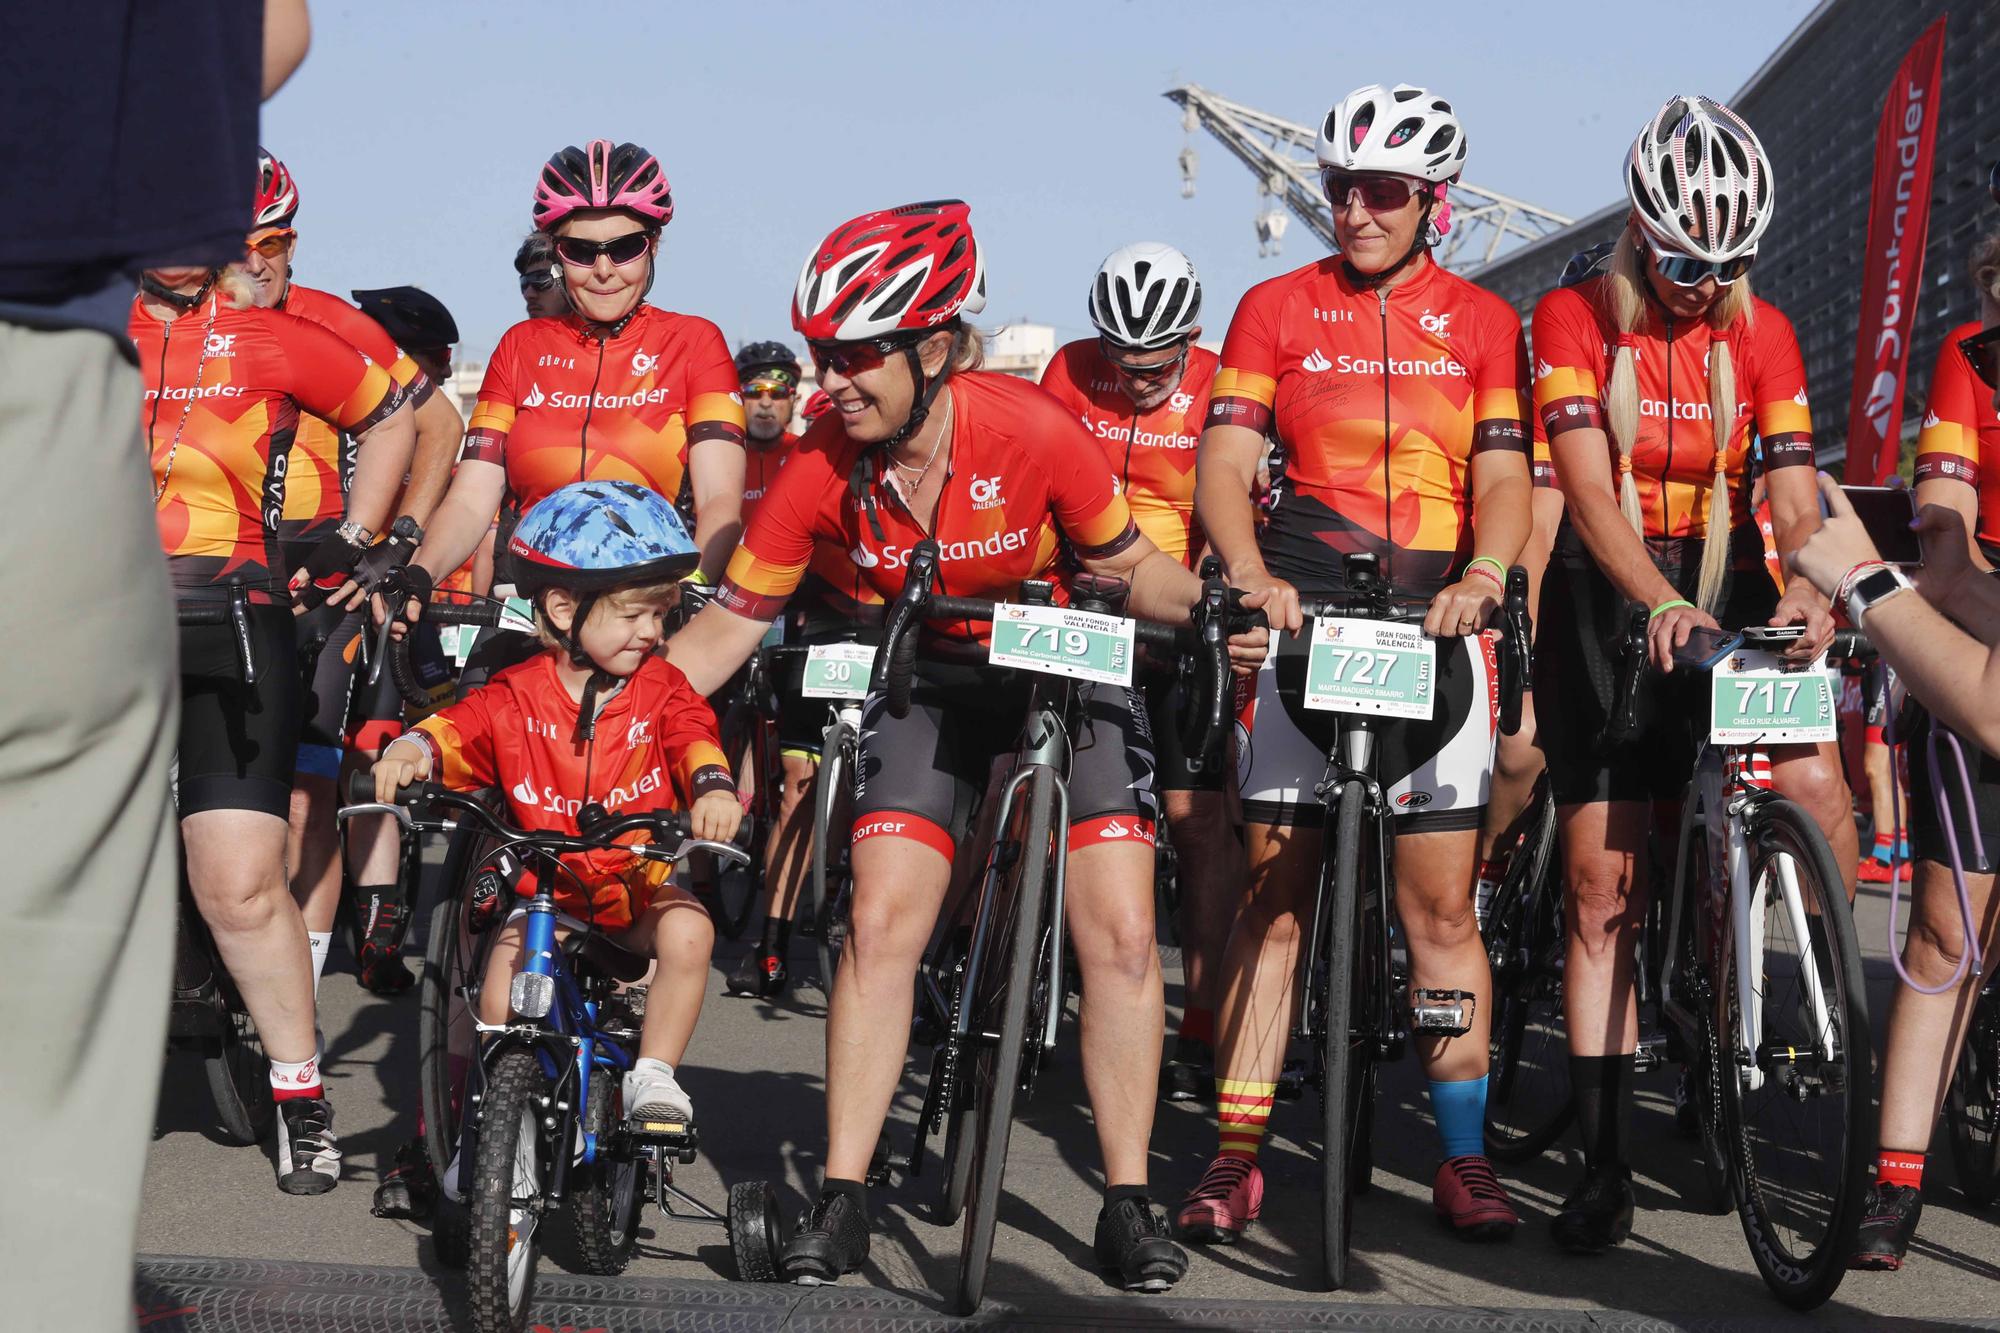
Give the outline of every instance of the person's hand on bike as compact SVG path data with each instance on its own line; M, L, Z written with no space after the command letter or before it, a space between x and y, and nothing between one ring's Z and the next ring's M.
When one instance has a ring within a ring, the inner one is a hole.
M1922 543L1923 565L1908 572L1920 593L1935 606L1943 607L1948 603L1966 576L1980 572L1972 557L1965 519L1958 510L1944 505L1926 504L1919 512L1915 527Z
M1270 650L1270 630L1267 625L1252 625L1231 633L1228 638L1228 652L1232 672L1244 676L1253 675L1260 670ZM1238 600L1238 607L1244 612L1265 611L1269 621L1268 605L1275 593L1275 588L1267 587L1256 593L1247 593Z
M1830 603L1805 580L1793 579L1766 624L1775 627L1804 624L1806 633L1785 647L1783 657L1796 667L1814 661L1831 641L1834 627Z
M428 747L399 738L388 746L371 770L377 802L393 803L399 788L428 778L431 771L431 759Z
M1263 610L1270 628L1296 633L1304 627L1299 594L1293 585L1260 570L1230 577L1231 584L1244 594L1240 604L1246 608Z
M419 619L434 590L433 580L428 570L419 565L411 564L388 570L374 586L371 606L372 622L378 626L391 617L391 606L400 600L400 613L395 615L390 631L392 638L401 640Z
M706 793L695 800L689 808L690 835L700 841L730 842L743 822L744 806L735 792L718 790Z
M1858 565L1879 561L1881 557L1844 493L1828 475L1822 472L1818 476L1818 484L1827 511L1819 527L1787 561L1791 573L1810 582L1823 596L1832 597L1847 574Z
M1423 631L1432 638L1459 637L1475 634L1485 629L1502 601L1503 585L1479 573L1472 573L1440 591L1432 600L1423 623Z
M1713 616L1693 605L1670 606L1654 615L1648 623L1648 653L1656 668L1665 673L1674 671L1673 651L1686 645L1691 630L1702 628L1720 631L1720 626Z
M366 548L337 529L323 538L312 548L303 566L291 575L288 589L295 595L294 612L300 614L312 608L301 595L311 586L323 595L317 605L330 604L344 611L358 606L364 595L363 587L356 582L353 572L363 557Z

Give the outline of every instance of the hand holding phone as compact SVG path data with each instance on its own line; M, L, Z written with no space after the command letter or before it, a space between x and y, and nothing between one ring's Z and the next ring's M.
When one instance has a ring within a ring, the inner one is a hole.
M1881 559L1888 563L1904 567L1916 567L1923 563L1921 541L1913 526L1916 518L1913 492L1899 487L1842 486L1841 491L1849 502Z

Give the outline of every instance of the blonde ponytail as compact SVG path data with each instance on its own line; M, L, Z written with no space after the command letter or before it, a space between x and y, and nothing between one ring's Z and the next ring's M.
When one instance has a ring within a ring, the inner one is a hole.
M1630 455L1639 430L1639 402L1633 337L1644 311L1641 283L1645 281L1632 232L1628 227L1617 241L1604 290L1616 335L1614 355L1605 387L1606 418L1609 436L1617 454L1619 508L1637 535L1644 536L1644 522Z
M1732 519L1727 471L1729 452L1735 431L1736 379L1730 342L1726 335L1739 316L1747 329L1752 311L1747 275L1721 292L1707 314L1712 333L1708 360L1709 398L1715 457L1709 497L1707 524L1695 601L1703 610L1715 615L1728 569Z

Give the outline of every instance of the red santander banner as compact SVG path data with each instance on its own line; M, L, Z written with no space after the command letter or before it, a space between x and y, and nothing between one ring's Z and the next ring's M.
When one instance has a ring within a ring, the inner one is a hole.
M1910 333L1916 313L1928 226L1946 17L1941 16L1921 34L1904 59L1886 95L1877 138L1845 469L1848 484L1882 484L1898 468Z

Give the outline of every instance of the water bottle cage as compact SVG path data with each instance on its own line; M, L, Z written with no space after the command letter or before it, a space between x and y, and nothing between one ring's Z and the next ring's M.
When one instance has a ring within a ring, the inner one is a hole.
M1413 992L1411 1009L1412 1027L1418 1033L1443 1036L1462 1036L1470 1030L1475 1010L1476 996L1467 990L1418 988Z

